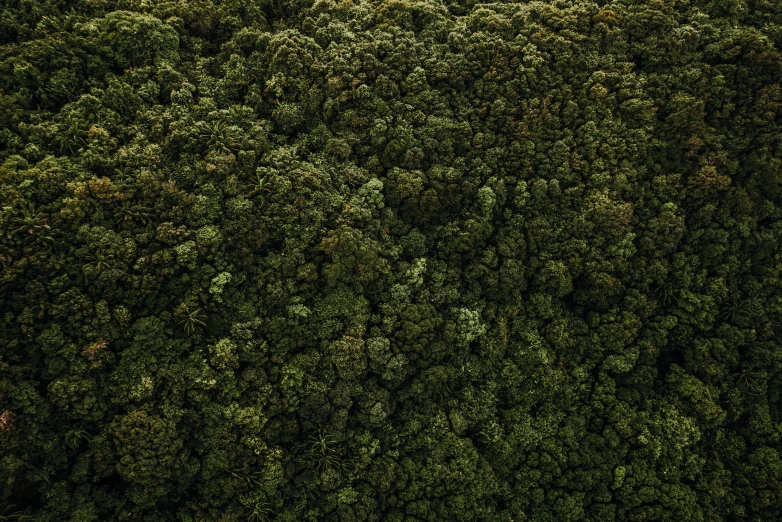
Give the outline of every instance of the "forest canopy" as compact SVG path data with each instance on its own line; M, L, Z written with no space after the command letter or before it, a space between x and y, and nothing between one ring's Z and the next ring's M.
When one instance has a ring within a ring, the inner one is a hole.
M51 522L474 521L774 521L782 516L782 2L763 0L575 0L477 2L466 0L1 0L0 5L0 519Z

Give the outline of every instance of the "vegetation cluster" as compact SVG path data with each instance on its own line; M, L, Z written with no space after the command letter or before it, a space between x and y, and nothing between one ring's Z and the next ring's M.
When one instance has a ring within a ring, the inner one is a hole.
M0 520L193 522L266 521L391 522L462 521L782 521L782 2L765 0L575 0L475 2L468 0L1 0L0 5L0 503Z

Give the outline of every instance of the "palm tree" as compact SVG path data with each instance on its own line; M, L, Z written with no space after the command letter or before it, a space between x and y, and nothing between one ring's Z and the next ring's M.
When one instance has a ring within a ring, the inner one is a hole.
M50 246L55 242L53 235L47 230L40 230L31 235L25 236L25 241L34 243L35 244L40 244Z
M68 115L64 121L64 126L58 130L53 139L53 143L57 144L61 154L73 154L87 144L88 131L85 129L83 124L71 115Z
M121 187L127 187L132 185L133 179L132 174L132 170L129 166L124 166L115 169L116 178L113 180L115 184Z
M340 454L343 448L338 445L338 441L333 436L326 434L321 430L315 435L309 437L310 444L311 462L314 463L318 471L324 471L328 469L334 469L343 475L345 471L345 465Z
M29 507L22 511L16 510L16 506L9 504L0 504L0 522L11 521L27 521L31 522L37 518L30 513L30 509Z
M51 230L46 214L37 211L33 203L29 203L28 206L21 209L21 216L13 219L12 222L13 226L17 227L13 232L24 234L24 238L25 242L31 242L35 244L43 244L50 245L54 243L54 239Z
M134 204L129 201L124 201L115 214L118 223L136 220L142 222L142 224L146 225L148 219L150 219L150 215L151 209L142 205Z
M734 325L736 319L748 315L748 307L749 301L745 299L740 299L734 298L732 301L723 306L719 317L724 320L728 320Z
M763 373L758 371L754 371L751 369L745 369L740 372L733 375L734 381L737 386L741 386L746 389L747 389L750 394L758 393L760 387L758 381L764 377Z
M191 312L186 305L184 311L180 319L179 323L184 325L184 330L188 336L195 332L196 325L206 326L205 320L207 318L204 314L200 313L200 309L196 309Z
M248 186L252 190L245 196L249 199L259 194L261 195L261 204L265 203L265 193L270 193L272 184L272 176L269 172L263 175L258 171L256 171L256 181Z
M74 428L65 433L65 440L67 445L73 448L77 448L82 440L91 440L92 438L86 431L79 428Z
M253 510L248 518L248 522L268 522L270 516L272 512L271 506L266 502L260 502L255 505Z
M432 397L435 402L439 404L445 402L450 398L455 385L454 380L446 377L433 384L434 384L432 391Z
M668 277L654 289L658 297L664 306L668 306L671 302L674 296L675 289L675 282L672 277Z
M246 483L249 488L258 487L260 486L260 481L261 475L260 471L251 471L246 465L241 468L235 468L229 471L229 473L232 477L242 481Z
M230 153L237 145L235 132L236 126L228 126L224 121L216 121L205 123L204 128L200 134L200 138L206 145L208 152L217 152Z
M110 254L106 254L105 252L99 250L94 252L88 253L85 257L89 263L87 264L93 266L97 270L103 270L108 268L114 263L115 259L114 255Z
M47 219L44 213L36 211L34 203L29 203L28 206L21 209L21 217L14 218L12 221L13 225L16 226L15 232L20 233L25 233L32 235L41 230L49 230L50 228L47 223Z

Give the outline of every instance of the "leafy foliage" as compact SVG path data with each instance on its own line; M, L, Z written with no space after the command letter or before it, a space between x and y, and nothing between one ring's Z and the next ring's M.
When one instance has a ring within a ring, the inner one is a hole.
M471 521L782 520L782 211L782 2L575 0L478 2L471 0L56 1L4 2L0 7L0 404L0 520L79 521Z

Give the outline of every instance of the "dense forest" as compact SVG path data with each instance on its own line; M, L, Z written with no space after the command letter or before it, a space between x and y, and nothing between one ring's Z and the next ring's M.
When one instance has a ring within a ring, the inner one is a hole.
M479 2L459 0L0 0L0 521L82 522L461 521L771 521L782 519L782 5L776 0L568 0Z

